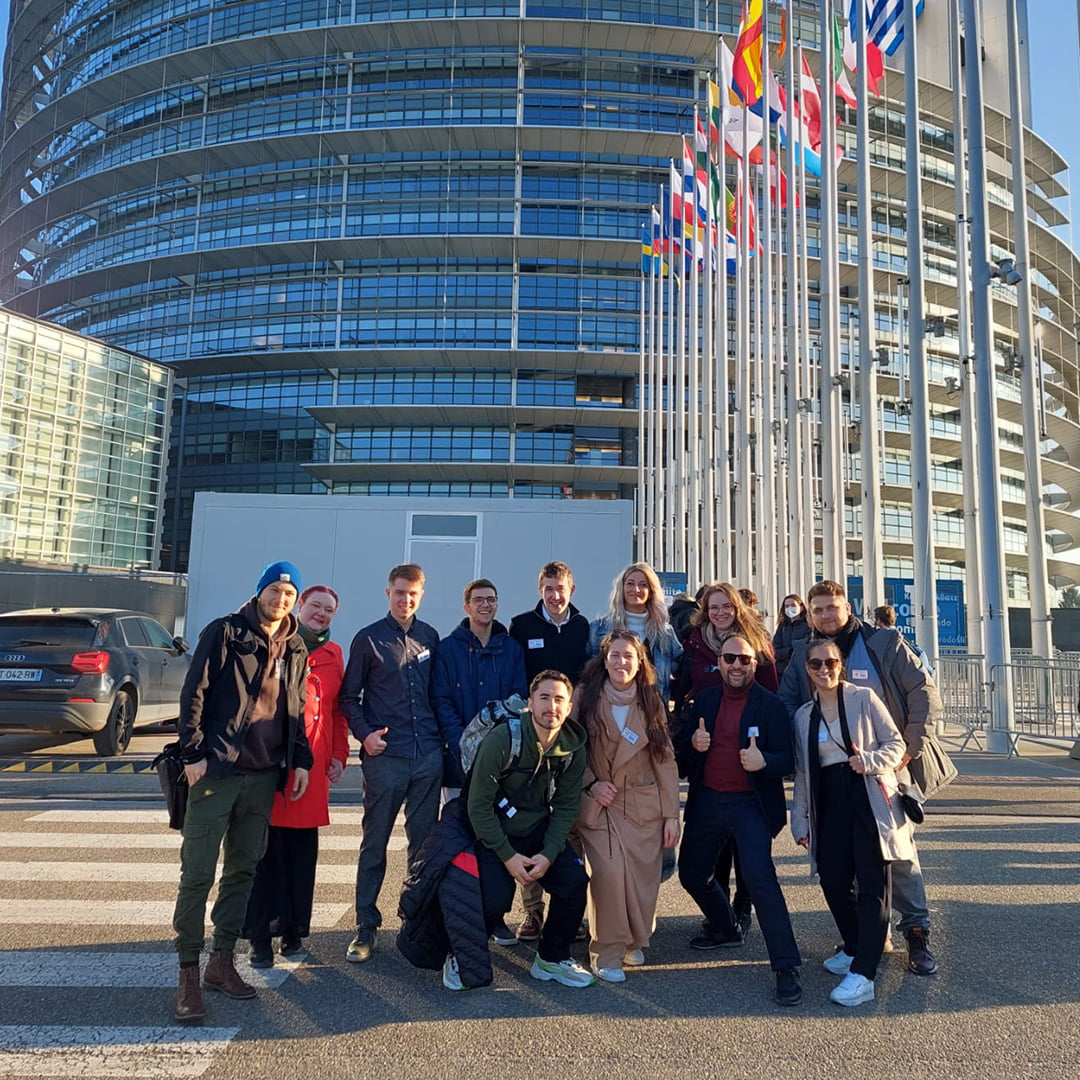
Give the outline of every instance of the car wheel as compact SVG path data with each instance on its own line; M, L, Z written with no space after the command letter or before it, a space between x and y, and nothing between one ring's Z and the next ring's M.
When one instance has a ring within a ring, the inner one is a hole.
M123 754L129 745L133 730L136 713L136 706L130 694L121 689L116 695L105 726L102 730L93 735L95 750L102 756L117 756Z

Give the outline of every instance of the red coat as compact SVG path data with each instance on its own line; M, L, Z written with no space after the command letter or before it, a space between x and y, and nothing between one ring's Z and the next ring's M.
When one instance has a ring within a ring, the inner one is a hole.
M344 660L339 644L329 641L309 654L308 661L307 696L305 712L305 728L314 758L307 790L300 800L291 803L281 792L276 794L271 816L271 825L290 828L313 828L329 824L329 789L328 770L332 757L346 765L349 753L347 722L338 705L338 698L344 674ZM286 790L292 785L290 776Z

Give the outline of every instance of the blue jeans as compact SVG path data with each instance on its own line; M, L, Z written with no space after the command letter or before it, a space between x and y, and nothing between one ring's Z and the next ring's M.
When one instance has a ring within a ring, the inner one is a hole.
M730 836L738 847L742 871L767 948L772 969L776 971L801 965L801 959L771 855L772 836L755 793L720 793L701 786L693 793L691 813L687 818L679 856L679 881L720 935L731 935L737 933L734 913L724 887L714 878L718 851Z
M377 900L385 877L387 845L398 814L404 804L409 866L410 871L421 845L437 823L442 772L442 750L436 750L417 760L384 754L364 757L362 765L365 787L363 833L358 860L356 883L356 924L358 928L377 928L383 923Z

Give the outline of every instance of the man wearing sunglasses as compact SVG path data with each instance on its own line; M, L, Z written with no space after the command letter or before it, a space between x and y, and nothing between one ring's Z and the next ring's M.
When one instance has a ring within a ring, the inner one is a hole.
M797 1005L802 995L798 970L801 960L771 854L771 842L787 821L783 780L794 768L790 720L780 699L755 681L757 659L751 644L735 633L723 638L717 662L722 682L704 690L688 702L674 745L681 775L689 780L684 833L679 856L679 880L707 918L702 934L689 941L692 949L703 951L740 946L744 940L722 885L715 880L714 870L720 846L732 836L738 846L743 876L754 905L776 980L775 1000L782 1005Z
M943 709L940 694L925 665L895 629L870 627L855 616L840 583L824 579L809 589L807 615L814 634L835 641L844 659L847 682L872 689L883 702L906 742L906 753L900 767L910 766L911 778L928 797L949 781L938 769L938 753L925 753ZM938 964L929 949L930 919L921 867L917 856L911 861L891 861L892 907L900 914L899 927L908 944L908 968L917 975L934 974ZM778 692L791 716L813 696L806 671L807 639L796 643Z

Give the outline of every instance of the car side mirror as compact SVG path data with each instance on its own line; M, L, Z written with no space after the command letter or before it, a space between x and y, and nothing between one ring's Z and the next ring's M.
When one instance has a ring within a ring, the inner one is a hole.
M190 647L188 642L181 636L178 635L173 638L173 643L179 654L187 653Z

